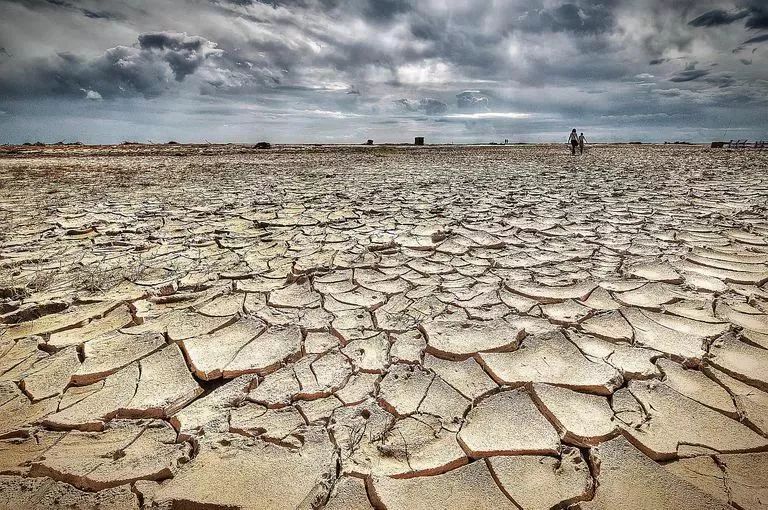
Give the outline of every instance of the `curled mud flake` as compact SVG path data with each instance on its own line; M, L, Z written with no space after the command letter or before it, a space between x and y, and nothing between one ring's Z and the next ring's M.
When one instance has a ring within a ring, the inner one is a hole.
M681 394L706 406L719 411L724 414L738 420L738 413L731 396L726 390L702 372L695 369L687 369L681 365L665 358L659 358L656 363L664 375L664 384Z
M560 457L524 455L490 457L487 462L498 483L514 502L522 508L538 509L553 508L564 508L577 502L591 499L594 489L594 485L587 462L577 448L566 448Z
M130 485L123 485L113 488L104 489L97 492L83 491L67 483L51 480L45 477L29 478L23 478L19 476L0 476L0 507L7 508L13 508L68 509L75 508L79 509L94 508L113 510L138 510L140 506L138 497L131 490Z
M725 474L713 457L707 456L696 456L698 457L684 458L664 464L664 468L680 478L697 487L704 492L710 495L715 499L725 503L729 503L729 499L725 476Z
M677 284L682 283L683 280L678 272L668 263L655 261L638 263L631 265L625 272L627 276L658 282L663 282Z
M727 374L710 366L705 366L703 370L706 374L723 387L732 397L735 405L739 413L740 419L754 430L758 431L764 436L768 437L768 393L758 389L734 378Z
M581 329L585 332L595 336L600 337L613 342L631 342L633 337L633 329L623 316L617 310L606 313L589 318L581 323Z
M677 476L641 453L624 436L620 436L589 450L589 461L598 483L594 498L590 501L580 502L580 506L586 509L656 510L660 509L671 510L686 507L694 500L699 509L726 510L728 506L695 485Z
M128 305L122 305L107 314L102 318L98 318L91 321L82 327L70 329L51 334L46 344L57 349L61 349L70 346L76 346L99 337L104 336L131 325L135 322Z
M768 391L768 350L753 346L738 340L732 335L728 335L711 348L708 362L720 370L735 378L764 391Z
M613 419L614 414L606 397L577 392L564 388L542 384L534 384L532 395L539 409L557 429L563 442L578 446L589 446L596 445L614 436L618 432L617 427Z
M311 503L316 500L323 501L327 499L336 463L336 453L325 428L312 426L299 429L299 434L303 440L295 447L287 447L262 441L255 441L235 435L221 443L203 442L193 462L184 465L173 478L154 491L152 498L157 505L232 508L256 508L252 487L259 487L258 505L263 508L298 508L304 503L311 507Z
M138 423L117 421L101 432L70 432L47 451L41 459L32 462L30 474L34 476L48 476L57 480L69 483L83 490L97 491L140 480L163 480L173 476L181 459L188 459L190 447L187 443L176 443L176 433L167 423L159 422Z
M424 360L424 367L433 371L444 381L462 394L466 398L473 401L499 387L488 375L474 358L469 358L463 361L449 361L426 354Z
M264 332L266 327L262 321L251 319L243 319L233 324L212 333L184 340L180 344L189 363L196 376L204 380L209 380L221 378L225 369L245 347L250 342Z
M302 336L300 328L296 326L274 326L269 328L263 333L257 336L237 351L231 361L225 365L222 371L222 376L229 379L248 373L256 373L260 375L265 375L275 370L288 361L296 358L300 355Z
M66 434L62 432L38 431L26 437L0 440L0 473L7 474L15 474L22 475L28 473L32 462L39 459Z
M569 341L561 332L551 334L526 337L523 348L510 353L481 353L479 357L484 366L497 382L515 385L536 382L552 384L597 394L609 395L624 382L621 374L610 365L601 361L592 361L584 357L574 344Z
M100 318L119 306L121 302L99 302L70 307L61 313L46 315L37 319L9 326L2 333L2 339L13 340L29 336L50 333L54 333L74 327L85 325L92 319Z
M657 460L669 460L685 454L686 446L692 446L703 448L713 452L747 452L761 450L768 447L768 440L737 421L684 396L663 383L640 381L630 381L629 388L647 414L647 419L641 426L625 428L634 444L648 456Z
M91 384L115 373L122 368L161 349L166 344L164 336L150 333L138 336L117 333L90 341L83 348L85 359L72 376L72 382L79 385Z
M643 308L653 310L658 310L662 305L674 302L684 297L676 292L674 287L666 284L658 283L649 283L639 288L624 292L618 292L614 294L615 299L622 304L626 306Z
M127 404L119 409L118 414L125 417L160 418L167 418L194 400L204 391L193 378L178 346L173 344L139 361L140 375L134 395Z
M456 439L456 433L442 429L439 418L429 415L415 414L396 422L392 428L378 441L363 444L353 455L352 460L360 469L367 467L373 476L387 476L397 478L409 478L417 476L430 476L443 473L467 463L468 459Z
M634 345L650 348L681 359L699 362L705 355L705 338L692 334L669 328L653 320L641 310L626 307L621 310L622 314L632 326L634 333Z
M393 343L390 352L390 356L393 362L398 363L406 363L417 364L421 362L422 356L427 344L425 339L419 330L392 335Z
M77 372L81 364L75 347L68 347L50 356L43 358L36 362L21 374L20 386L23 390L33 401L37 401L62 394L68 385L73 374Z
M484 461L479 460L440 475L402 479L386 477L373 477L370 483L369 494L375 505L392 510L403 509L416 510L438 508L449 510L459 510L467 508L488 509L513 509L517 508L499 488Z
M436 356L451 359L464 359L478 352L511 351L517 348L520 340L524 335L524 330L516 327L503 319L488 321L469 322L447 321L431 321L423 324L423 330L427 339L427 351Z
M484 399L467 414L466 422L459 433L459 442L471 457L486 457L496 455L510 455L529 454L554 455L558 453L560 448L560 439L555 429L539 411L529 395L525 391L518 389L494 394Z

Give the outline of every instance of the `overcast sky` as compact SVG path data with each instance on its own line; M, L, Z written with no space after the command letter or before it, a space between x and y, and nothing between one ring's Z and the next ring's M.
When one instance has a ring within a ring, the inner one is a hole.
M431 142L563 141L573 126L593 140L702 141L725 138L768 139L768 0L299 0L0 0L0 143L75 141L109 144L122 141L299 142L399 142L422 134Z

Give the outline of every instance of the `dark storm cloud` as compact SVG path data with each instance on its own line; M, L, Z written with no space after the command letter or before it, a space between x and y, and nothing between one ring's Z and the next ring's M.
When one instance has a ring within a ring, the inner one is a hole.
M18 3L26 5L33 9L48 8L58 8L80 13L82 15L88 18L98 20L119 20L124 19L120 15L104 10L91 9L78 5L79 2L71 2L63 0L16 0Z
M768 4L763 0L749 0L745 2L750 14L745 24L746 28L759 30L762 29L768 29Z
M197 36L188 36L182 33L155 32L141 34L138 38L139 47L143 52L160 58L166 62L172 70L177 81L181 81L187 76L195 72L209 56L220 56L222 51L216 49L216 44L204 38Z
M765 34L751 38L747 40L742 43L744 45L756 44L768 41L768 34Z
M766 0L456 0L452 2L404 0L131 0L0 0L0 44L13 58L0 52L0 110L14 112L17 102L80 105L84 108L115 108L129 121L143 105L161 105L172 113L182 104L201 119L200 125L232 126L242 118L245 132L268 118L272 129L289 137L302 133L347 133L340 126L359 125L354 139L368 139L367 126L393 126L397 136L410 129L420 132L438 124L457 139L518 126L527 113L526 129L556 130L559 122L599 125L607 119L640 119L649 124L703 118L707 108L722 107L738 96L744 111L754 111L768 90L768 75L764 51L740 58L768 38L757 29L766 26Z
M31 94L82 95L83 91L95 91L106 98L130 95L141 95L148 98L159 96L170 87L172 81L180 82L200 68L208 59L222 55L222 50L216 48L216 44L202 37L170 32L153 32L139 35L137 46L119 46L108 49L100 56L90 59L66 52L62 52L46 60L33 62L19 73L0 75L0 91L10 96L23 96Z
M411 10L411 5L409 1L405 0L369 0L364 8L364 13L367 18L376 21L388 21L398 14L405 13Z
M764 29L768 28L768 5L765 0L749 0L740 3L745 8L735 11L728 11L721 9L715 9L704 13L689 22L689 25L696 27L710 27L730 24L746 18L745 27L749 29Z
M668 80L670 81L679 83L692 81L703 77L709 74L709 70L703 70L689 69L677 73Z
M732 53L737 54L745 50L747 46L759 44L768 41L768 34L764 34L762 35L753 37L745 41L738 46L732 50ZM753 47L752 51L753 53L757 50Z
M448 109L448 105L445 103L436 99L430 98L425 98L420 101L420 106L423 111L428 115L439 115L445 113Z
M750 11L746 10L735 12L728 12L720 9L716 9L705 13L689 22L689 25L696 27L708 27L729 24L744 18L750 14Z
M705 78L706 82L715 86L722 89L734 86L737 82L731 74L727 73L720 73L716 75L710 75Z
M558 32L562 31L580 33L597 33L606 31L613 26L613 14L609 6L601 2L580 2L578 3L564 3L554 8L533 10L527 12L517 19L513 26L524 30L537 32L546 31Z

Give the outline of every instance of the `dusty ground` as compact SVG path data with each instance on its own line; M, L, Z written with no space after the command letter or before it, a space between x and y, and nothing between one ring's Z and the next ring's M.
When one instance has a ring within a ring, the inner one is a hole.
M409 509L526 508L645 509L768 508L768 152L709 151L700 147L605 146L573 159L564 146L464 148L284 148L260 152L236 147L25 148L0 154L0 508L366 508Z

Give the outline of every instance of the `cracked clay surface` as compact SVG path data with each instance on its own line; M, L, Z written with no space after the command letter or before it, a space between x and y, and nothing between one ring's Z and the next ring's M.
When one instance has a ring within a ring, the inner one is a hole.
M597 146L577 160L557 146L499 147L286 147L260 152L237 146L54 147L0 157L0 509L421 509L763 509L768 508L768 154L670 146Z

